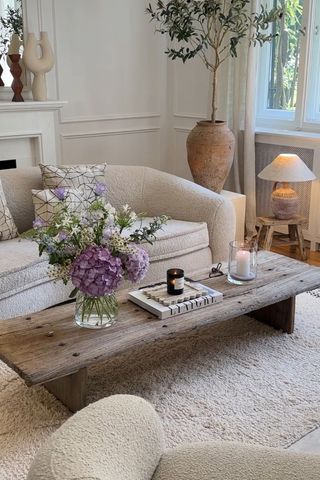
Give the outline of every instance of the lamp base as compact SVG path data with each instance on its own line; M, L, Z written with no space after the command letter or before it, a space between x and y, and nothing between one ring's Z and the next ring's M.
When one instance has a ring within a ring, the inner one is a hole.
M293 218L298 212L299 203L299 199L297 193L291 188L287 182L279 183L281 182L276 182L271 196L271 207L275 218L283 220L287 220Z

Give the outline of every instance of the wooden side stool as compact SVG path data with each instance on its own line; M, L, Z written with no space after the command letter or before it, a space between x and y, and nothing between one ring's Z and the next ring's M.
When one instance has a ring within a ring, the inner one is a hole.
M307 260L307 255L306 250L304 244L304 239L302 231L302 225L308 224L308 220L304 217L297 215L290 219L286 220L281 220L274 217L258 217L256 223L258 229L257 236L257 243L265 250L270 250L272 245L274 232L277 226L288 226L288 232L289 241L286 242L287 245L295 245L299 246L299 248L302 260Z

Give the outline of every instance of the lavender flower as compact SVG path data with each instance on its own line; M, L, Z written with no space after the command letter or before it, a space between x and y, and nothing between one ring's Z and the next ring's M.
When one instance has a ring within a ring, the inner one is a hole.
M114 292L119 285L122 278L122 265L119 257L113 257L109 249L99 246L94 245L85 249L75 260L70 271L72 283L82 292L90 296L95 297L103 296Z
M33 228L36 229L41 228L46 226L46 225L45 221L41 218L40 217L36 217L34 221L33 222Z
M124 257L123 264L127 274L128 279L133 282L141 281L145 276L148 270L150 262L149 263L149 258L148 254L144 249L140 248L135 248L134 252L129 254Z
M98 182L95 186L94 192L96 196L101 196L105 194L107 189L107 185L106 184L102 182Z
M64 231L60 231L58 235L58 240L60 241L64 241L68 239L69 237L68 233Z
M65 188L61 187L58 187L53 190L54 195L61 201L65 200L66 196L66 192Z

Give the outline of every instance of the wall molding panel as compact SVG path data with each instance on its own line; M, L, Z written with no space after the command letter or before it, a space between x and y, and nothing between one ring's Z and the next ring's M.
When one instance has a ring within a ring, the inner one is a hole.
M192 113L174 113L174 117L177 118L195 119L198 120L205 119L207 118L207 114L206 113L202 114Z
M81 138L89 138L109 136L125 135L136 134L145 134L158 132L162 129L159 127L147 127L145 128L134 128L119 130L96 131L88 132L66 133L62 133L60 134L62 138L67 140Z
M158 113L129 113L125 114L101 115L88 116L84 116L66 117L60 120L60 124L79 123L88 123L105 121L132 120L144 119L155 118L160 118L162 114Z

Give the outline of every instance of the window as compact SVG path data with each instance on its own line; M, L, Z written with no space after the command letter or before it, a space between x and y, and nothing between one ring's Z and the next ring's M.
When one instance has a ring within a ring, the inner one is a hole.
M298 130L320 131L320 0L268 0L268 7L281 6L286 7L286 13L277 26L273 26L273 33L278 33L277 37L269 44L263 46L260 53L259 70L259 80L257 100L257 125Z

